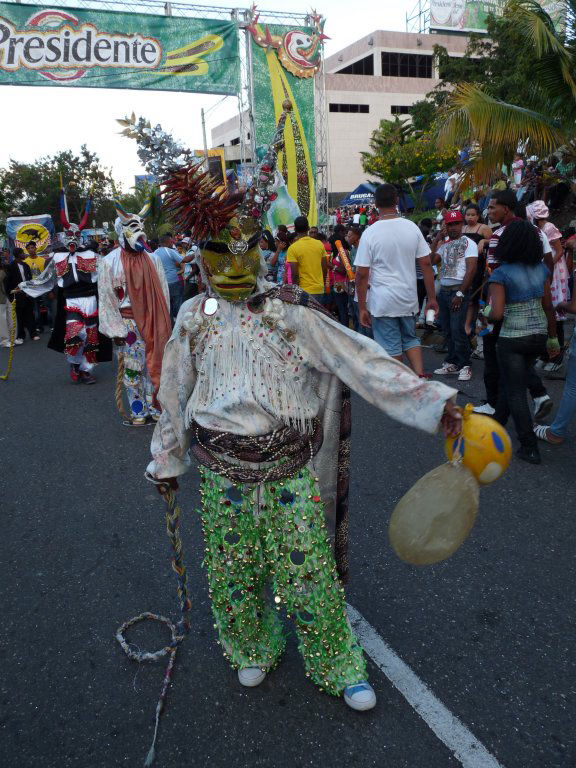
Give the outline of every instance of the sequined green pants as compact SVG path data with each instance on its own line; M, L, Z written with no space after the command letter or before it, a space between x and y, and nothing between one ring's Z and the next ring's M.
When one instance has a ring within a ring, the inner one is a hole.
M324 525L324 511L315 480L308 469L303 469L291 478L278 483L249 484L234 486L226 478L202 469L203 522L205 538L205 563L208 573L212 606L220 642L228 659L235 668L254 666L270 669L279 661L285 642L279 611L283 607L295 624L307 674L325 691L338 696L347 685L366 680L366 668L363 654L348 624L343 590L337 578L332 550ZM271 586L272 598L267 600L266 587Z

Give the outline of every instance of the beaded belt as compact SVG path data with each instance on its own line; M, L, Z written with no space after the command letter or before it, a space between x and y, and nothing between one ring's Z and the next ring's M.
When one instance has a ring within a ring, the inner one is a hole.
M321 424L316 418L313 422L314 430L310 435L302 435L290 426L284 426L265 435L255 436L243 436L207 429L194 422L190 425L195 442L190 449L200 464L214 472L224 476L236 483L258 483L281 480L290 476L311 461L321 447L323 440L323 430ZM254 467L233 463L234 461L247 462L254 464L271 464L265 467Z

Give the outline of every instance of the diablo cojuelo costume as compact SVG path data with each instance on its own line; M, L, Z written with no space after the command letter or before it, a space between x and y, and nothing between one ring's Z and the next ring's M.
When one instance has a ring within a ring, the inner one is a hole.
M92 383L96 380L90 375L95 363L112 360L112 349L110 341L99 333L98 290L98 254L82 246L81 230L86 227L91 206L90 195L86 201L84 216L78 225L70 223L64 188L61 183L60 194L60 214L63 227L61 242L54 250L53 256L42 274L32 280L21 283L19 287L31 297L36 298L57 288L57 312L51 337L47 347L64 353L70 366L70 376L74 382Z
M159 384L163 350L171 332L168 287L162 265L158 257L151 253L145 237L143 218L149 213L150 205L145 205L139 214L128 213L116 202L117 217L115 227L121 245L101 260L99 286L100 314L100 330L120 347L124 369L124 383L130 408L130 419L127 424L135 426L145 425L148 418L157 419L159 412L156 396Z
M201 466L205 557L215 620L221 645L244 685L257 685L279 660L285 643L278 611L283 606L295 623L307 673L326 692L343 696L354 709L370 709L376 699L367 681L364 657L347 621L343 591L325 526L326 517L334 540L339 576L346 575L346 507L349 416L347 386L400 422L431 432L437 429L447 402L456 392L439 383L424 381L386 354L376 343L339 325L301 290L292 286L274 287L265 281L258 248L261 214L269 202L270 188L287 113L282 114L274 142L257 171L254 185L241 200L218 193L196 166L173 171L164 183L164 201L183 228L191 228L201 247L208 293L185 302L164 353L159 399L163 410L152 440L153 459L147 472L157 480L178 477L191 467L190 451ZM266 582L271 584L275 602L269 606L263 592Z

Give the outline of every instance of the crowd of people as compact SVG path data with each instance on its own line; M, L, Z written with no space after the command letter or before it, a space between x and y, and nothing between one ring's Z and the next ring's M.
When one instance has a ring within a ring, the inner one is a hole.
M370 336L394 358L406 361L421 378L453 376L463 383L472 379L471 357L484 361L485 402L474 409L505 424L512 416L520 445L518 457L532 463L541 463L538 440L561 443L576 407L576 361L565 328L568 316L574 312L573 287L573 255L576 233L570 229L563 233L550 221L549 209L544 200L533 199L527 206L512 185L491 190L481 205L468 199L455 202L437 199L437 217L423 219L417 225L399 213L397 189L391 185L381 185L376 192L376 208L334 212L326 234L297 220L294 233L267 249L269 264L285 263L279 281L298 283L331 311L340 322ZM433 348L447 357L432 373L424 370L419 329L440 332L442 341ZM565 372L566 382L557 417L550 427L542 425L554 405L540 376L559 377ZM354 274L349 275L339 249L343 248ZM366 225L358 220L362 210ZM517 185L525 178L517 174Z
M549 208L543 199L534 199L529 182L532 162L524 168L522 156L516 157L510 184L495 188L479 204L454 193L436 201L437 215L415 223L399 213L397 188L385 184L378 187L374 206L342 208L331 211L324 232L300 215L291 226L263 232L258 246L271 284L297 284L345 326L373 339L392 357L405 361L419 377L454 377L461 383L473 379L472 357L484 361L485 402L475 409L505 424L511 414L521 443L520 458L539 464L538 438L555 444L562 441L575 406L576 358L570 354L566 321L573 309L573 254L576 231L561 232L550 220ZM56 310L53 292L33 298L18 289L19 283L37 278L48 265L52 253L37 254L33 240L25 250L16 248L11 262L4 251L0 265L0 346L10 346L10 299L16 300L17 333L14 343L21 346L27 333L31 341L38 341L43 330L53 324ZM200 251L190 232L166 233L150 244L163 269L168 286L171 321L175 321L182 303L206 289L206 277L202 273ZM561 374L565 368L567 379L559 415L550 428L541 424L554 407L540 376ZM446 356L440 365L428 373L424 368L420 336L428 331L442 335L434 350ZM102 259L118 245L109 238L85 245ZM533 401L530 411L526 391Z

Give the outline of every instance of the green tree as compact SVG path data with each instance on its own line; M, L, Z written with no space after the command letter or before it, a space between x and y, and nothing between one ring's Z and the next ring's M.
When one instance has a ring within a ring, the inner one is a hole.
M146 203L151 202L151 211L145 219L145 229L148 240L157 239L162 235L177 230L176 226L163 207L158 188L145 181L141 181L136 186L132 188L133 192L130 194L121 196L120 201L126 210L137 213L143 208Z
M414 200L416 209L421 207L423 195L434 174L450 169L458 162L458 150L453 146L439 147L432 135L420 133L406 121L389 121L383 120L374 132L370 142L371 152L361 152L363 169L371 176L386 182L396 184L402 189L409 192ZM398 137L398 123L402 123L402 140L392 140L392 135ZM414 177L424 176L417 190L413 182Z
M398 144L402 144L411 139L414 135L414 130L409 120L405 119L400 120L397 116L392 120L381 120L378 128L373 131L369 144L371 149L374 154L379 155L385 154L394 146Z
M16 214L31 215L46 213L51 215L58 230L60 221L59 200L60 176L65 186L69 213L72 222L77 223L81 219L87 195L91 191L93 200L90 224L94 218L99 226L104 220L114 221L113 201L117 187L114 183L110 169L103 168L98 156L83 145L78 156L68 150L38 159L32 163L24 163L11 159L7 168L0 169L0 210L6 215Z
M529 153L545 156L565 144L571 145L575 134L576 112L576 51L575 32L576 0L567 0L566 29L557 29L549 16L535 0L510 0L505 7L502 18L489 20L490 40L474 40L469 49L469 60L476 51L480 59L475 63L468 61L460 65L454 61L446 62L445 79L435 94L445 104L437 124L437 134L441 142L474 147L473 175L478 182L490 181L504 162L509 163L519 146L525 146ZM575 151L569 146L570 154Z
M430 100L421 100L410 106L410 113L412 120L412 125L416 132L429 133L432 129L438 111L436 104Z

